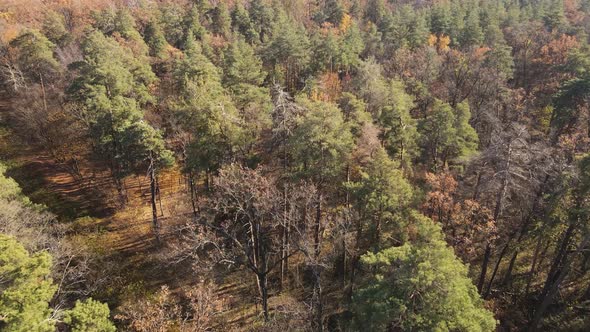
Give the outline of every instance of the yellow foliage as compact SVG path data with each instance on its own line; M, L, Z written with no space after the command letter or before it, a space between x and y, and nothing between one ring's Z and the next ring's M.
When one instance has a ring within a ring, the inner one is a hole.
M451 40L449 36L443 34L436 36L438 35L431 34L428 39L428 45L432 47L434 47L440 52L449 50L449 47Z
M432 34L431 33L428 39L428 45L432 47L435 47L438 39L436 35Z
M437 49L440 51L445 51L449 49L449 46L451 41L450 36L447 36L443 34L438 37Z
M352 17L348 14L344 14L341 21L339 25L339 29L341 33L345 33L349 29L352 24Z

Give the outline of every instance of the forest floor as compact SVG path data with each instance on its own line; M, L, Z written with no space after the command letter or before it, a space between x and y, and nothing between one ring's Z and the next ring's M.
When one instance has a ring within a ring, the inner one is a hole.
M18 182L26 195L35 203L42 204L55 214L60 222L70 224L77 243L83 243L113 265L101 272L109 275L108 291L94 296L109 303L112 308L140 294L154 294L164 285L174 292L189 287L202 279L191 266L171 265L162 262L162 253L169 248L157 244L152 229L152 213L150 205L149 181L145 175L131 176L125 180L128 200L123 207L119 202L114 184L107 170L97 171L101 167L81 165L82 180L75 178L47 155L26 148L25 144L18 144L19 139L13 136L8 128L0 128L0 160L8 166L7 174ZM232 330L247 330L255 328L261 322L261 311L256 302L255 279L245 271L237 269L216 272L215 280L217 301L223 302L222 322ZM179 170L175 168L162 173L159 177L160 198L157 202L159 220L162 226L163 243L179 227L191 221L190 199L187 186ZM271 307L276 303L275 299L270 302Z

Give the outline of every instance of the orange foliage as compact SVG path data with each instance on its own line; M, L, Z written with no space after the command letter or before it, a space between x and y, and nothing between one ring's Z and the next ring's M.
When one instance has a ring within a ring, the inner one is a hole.
M448 241L456 250L458 255L465 258L470 257L474 257L474 251L483 249L484 245L496 232L495 224L490 210L482 206L477 202L473 200L465 200L462 202L455 202L454 194L458 186L457 182L450 173L445 172L440 174L426 173L425 177L426 181L431 188L431 192L428 192L425 204L423 205L424 213L429 216L434 220L440 222L446 235Z
M326 72L319 77L318 81L318 85L311 91L310 98L314 100L331 102L335 102L340 96L342 89L341 82L337 73L331 72Z
M540 56L535 61L545 64L554 65L561 65L566 63L568 55L570 50L579 46L579 42L577 40L575 36L569 36L563 33L559 38L551 40L549 43L541 48Z

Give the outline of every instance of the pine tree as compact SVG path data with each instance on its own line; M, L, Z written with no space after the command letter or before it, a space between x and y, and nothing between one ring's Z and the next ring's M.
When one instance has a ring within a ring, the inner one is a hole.
M147 170L147 165L156 160L164 165L171 164L171 153L166 150L160 134L143 119L142 107L153 100L148 87L156 79L148 64L143 58L137 58L114 41L96 30L87 36L82 46L84 60L77 65L79 75L70 86L69 93L71 98L85 106L90 136L93 140L95 153L107 161L123 202L126 198L123 181L124 177L132 173Z
M262 62L256 55L253 48L244 40L238 39L229 46L225 53L224 60L223 83L232 94L232 98L241 115L243 128L246 134L243 141L246 150L250 150L260 136L263 129L269 127L270 123L270 111L272 107L269 89L262 86L265 79L266 75L262 67Z
M164 52L168 44L165 37L163 32L158 22L152 19L147 24L144 31L144 39L149 48L149 56L160 57L164 56Z
M50 318L52 311L49 307L49 302L52 298L57 288L49 277L51 269L51 256L45 252L40 252L32 255L28 253L22 245L12 237L0 234L0 276L2 276L2 284L0 288L0 324L6 332L26 332L30 331L51 332L55 330L56 321Z
M70 326L72 332L115 332L116 330L115 326L109 319L110 311L107 304L103 304L90 298L83 301L76 301L74 308L67 311L64 318L64 322Z
M388 248L375 253L365 254L361 259L363 263L375 269L376 274L365 283L353 297L353 306L357 327L374 331L386 331L392 328L404 330L445 331L494 331L496 323L492 313L485 309L476 289L467 275L467 269L455 256L442 237L441 229L429 219L414 212L408 221L414 233L413 238L402 245Z
M248 43L255 43L259 42L260 38L250 18L248 13L245 9L241 3L237 3L233 10L231 14L232 21L232 25L235 31L240 33L245 38Z
M478 139L476 132L469 124L470 112L466 102L461 103L454 109L449 105L440 101L436 101L426 119L422 120L419 127L421 134L425 157L435 170L440 166L444 167L450 161L468 157L476 151Z
M228 38L230 34L231 28L231 19L229 11L225 3L222 0L212 11L212 28L213 32L224 37Z
M279 12L273 28L272 36L267 42L263 50L263 60L274 69L274 75L278 78L282 78L286 87L291 91L295 89L301 82L300 74L307 66L309 59L309 41L303 27L295 22L283 12Z
M266 42L272 33L275 14L271 6L267 5L263 0L252 0L248 10L250 18L253 24L254 28L258 34L262 43Z
M202 26L201 21L201 17L197 6L193 6L187 14L184 20L184 42L185 44L187 39L190 33L198 40L203 40L203 39L207 33L206 29Z
M483 42L484 36L483 32L480 25L479 16L479 11L473 8L468 14L466 18L466 22L460 37L459 42L461 46L465 48L472 47L478 47Z
M236 153L243 139L240 125L242 121L233 102L221 84L221 78L218 70L201 51L199 44L190 33L183 57L175 62L173 72L174 83L179 95L171 103L174 117L182 124L183 130L191 134L192 139L188 148L186 166L188 171L204 172L209 175L220 167L221 163L229 157Z
M402 82L394 80L390 82L390 89L386 104L382 106L378 122L382 129L381 137L382 141L390 156L404 167L409 168L412 163L412 159L418 155L418 147L417 143L419 142L416 121L410 116L410 111L413 107L413 97L406 93Z
M43 34L36 30L26 30L9 43L10 45L18 50L18 56L17 60L20 68L29 79L34 82L44 84L57 77L60 72L60 65L53 56L53 52L55 45L49 40Z
M361 171L361 179L350 186L355 200L361 223L357 231L368 230L371 234L370 239L371 247L377 250L381 249L383 234L399 234L401 222L412 198L412 188L404 177L397 164L389 158L385 150L381 148L374 153L368 166Z

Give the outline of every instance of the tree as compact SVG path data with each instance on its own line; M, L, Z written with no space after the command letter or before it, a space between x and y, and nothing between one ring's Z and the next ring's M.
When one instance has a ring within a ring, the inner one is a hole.
M412 159L418 155L418 146L419 138L417 130L417 122L410 116L410 111L414 106L412 97L405 92L403 83L393 80L388 84L390 85L387 100L380 110L379 115L378 122L382 129L381 137L383 144L391 157L395 160L403 167L410 168Z
M68 41L69 37L69 33L65 25L64 17L56 12L52 10L47 12L45 17L43 21L43 25L42 29L43 33L49 40L57 45L64 45Z
M300 86L300 75L308 63L309 57L309 41L302 26L295 22L283 12L278 12L276 21L273 26L272 34L264 47L262 57L265 63L270 65L274 70L274 75L282 81L289 91L293 91Z
M379 27L382 22L383 18L386 14L385 2L382 0L371 0L367 3L364 16L366 20L371 22Z
M164 57L164 52L168 44L159 23L155 19L151 19L147 24L144 30L144 39L149 48L149 55L156 57Z
M11 41L10 45L18 50L18 56L17 61L20 68L30 81L35 83L39 83L43 86L46 82L56 78L60 71L60 66L53 56L53 52L55 45L50 41L43 34L36 30L24 30L18 37Z
M224 68L223 83L231 93L236 106L240 112L244 134L242 145L244 148L243 154L249 155L252 148L262 133L263 129L268 128L271 122L270 115L270 111L272 107L269 89L262 86L267 74L263 70L261 61L256 55L253 48L242 39L238 39L229 46L225 52L223 70Z
M269 320L268 298L269 294L268 276L280 263L284 259L283 255L278 255L281 244L279 226L282 219L280 215L282 208L283 200L272 180L267 176L263 176L260 170L248 170L235 165L221 169L219 176L214 181L215 193L212 205L213 212L216 217L214 223L208 224L230 242L231 256L238 257L255 276L260 297L265 321ZM293 252L286 255L291 256Z
M155 173L155 164L162 166L172 164L171 153L166 149L160 133L144 120L141 107L154 100L149 91L149 85L156 79L148 65L122 48L113 40L96 31L86 37L83 45L84 61L77 65L80 74L70 86L70 95L72 99L84 105L88 122L90 136L94 142L94 150L103 160L107 161L122 200L126 200L124 178L131 173L148 170ZM154 217L154 230L158 238L158 220Z
M256 31L260 39L259 41L263 43L267 42L267 41L273 33L273 26L275 14L272 7L266 4L264 0L252 0L248 9L249 16Z
M187 40L191 34L198 40L202 41L207 33L207 30L202 26L201 21L201 16L197 6L195 4L187 13L184 19L184 43L186 44Z
M231 19L230 14L226 5L224 2L219 2L217 6L212 10L212 26L213 32L222 36L228 38L231 30Z
M482 29L480 25L479 16L479 10L471 10L467 16L465 26L459 39L459 43L462 47L466 48L471 47L476 47L480 45L483 41L484 35Z
M107 304L103 304L90 298L83 301L76 301L74 308L66 312L64 319L64 322L70 326L72 332L113 332L117 330L109 318L110 311Z
M185 48L184 56L175 62L173 72L173 80L177 93L170 101L172 114L177 121L182 124L181 129L190 134L191 138L187 143L186 169L191 176L195 172L204 172L207 177L207 184L210 175L214 172L227 160L236 154L243 141L241 126L243 120L238 113L233 101L223 88L218 70L201 51L200 46L190 33Z
M381 249L381 244L384 232L390 233L391 229L398 229L412 198L412 188L394 162L388 157L386 152L382 148L373 153L373 158L365 169L361 170L359 180L351 185L352 194L355 199L356 208L359 212L359 222L357 226L357 239L361 239L361 233L367 226L372 234L369 241L373 249L377 251Z
M249 14L239 1L234 8L231 14L232 22L232 26L236 32L239 32L246 40L249 44L255 43L259 43L260 39L259 35L250 19Z
M439 227L426 217L413 213L409 222L415 229L414 238L402 245L388 248L375 253L368 253L361 258L363 263L376 269L376 275L368 280L354 296L353 309L357 316L355 320L358 327L378 331L386 331L391 329L410 330L433 330L494 331L496 324L493 314L484 308L475 288L468 277L466 267L456 258L443 239Z
M49 302L52 298L57 288L48 276L51 270L51 257L47 252L41 252L30 255L21 244L11 237L0 234L0 276L2 281L0 285L0 325L5 330L11 332L40 331L54 332L56 320L49 317L53 311L49 308Z
M475 131L468 123L470 116L468 105L467 103L460 104L454 109L447 104L440 101L436 101L430 114L420 124L419 129L422 135L422 145L424 149L424 155L435 170L440 166L446 166L448 162L460 158L468 157L476 151L478 139Z
M321 331L323 324L323 302L322 298L320 257L322 246L322 233L324 228L325 212L323 206L326 194L332 183L342 176L342 172L353 145L352 136L347 124L343 120L341 112L335 104L311 100L301 97L296 100L306 111L296 119L296 126L288 144L292 152L293 162L292 169L293 175L299 178L311 180L316 189L315 194L318 196L314 199L315 207L315 214L312 228L313 244L312 249L306 252L307 259L312 268L314 276L313 297L314 319L311 326Z

